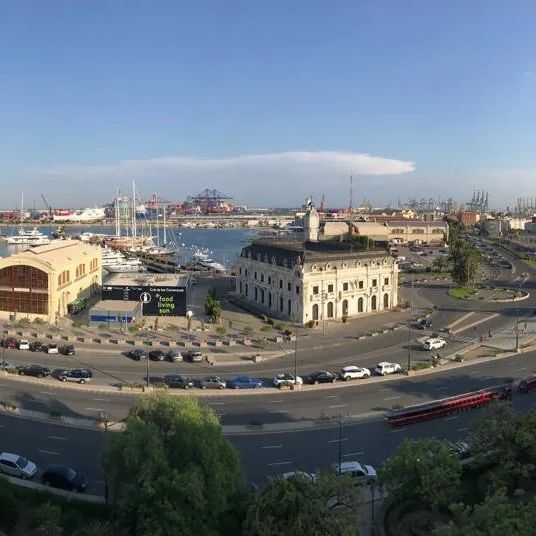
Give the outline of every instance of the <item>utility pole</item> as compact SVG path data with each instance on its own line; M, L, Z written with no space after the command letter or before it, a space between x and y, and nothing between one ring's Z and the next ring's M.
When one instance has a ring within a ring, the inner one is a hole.
M407 334L407 373L409 376L409 372L411 368L411 335L410 322L408 319L407 326L408 327Z
M342 433L343 429L342 414L342 409L340 409L339 422L339 426L338 457L338 471L339 475L341 473L342 461Z
M2 370L6 371L5 370L5 344L7 332L7 330L5 330L3 331L2 350Z
M149 360L150 362L149 355L149 351L147 341L146 342L146 385L148 389L150 386L149 366Z
M297 371L297 367L298 347L298 334L297 323L295 319L294 318L295 330L295 342L294 363L294 371L295 385L297 385L297 377L298 379Z

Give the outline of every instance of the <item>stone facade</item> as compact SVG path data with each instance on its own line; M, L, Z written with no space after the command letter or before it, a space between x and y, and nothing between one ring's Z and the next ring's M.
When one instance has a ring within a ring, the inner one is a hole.
M242 250L237 262L236 295L267 316L296 321L301 324L326 319L341 319L345 317L354 317L394 308L398 303L398 268L392 257L384 250L357 251L350 245L337 242L294 242L257 240Z

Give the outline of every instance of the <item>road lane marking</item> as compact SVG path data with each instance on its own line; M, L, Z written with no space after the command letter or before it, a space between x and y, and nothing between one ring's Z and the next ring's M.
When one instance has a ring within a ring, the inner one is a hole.
M442 386L444 387L439 387L434 389L434 391L438 391L450 389L449 388L448 386Z
M392 397L390 397L383 399L386 401L399 399L403 396L396 396Z
M357 456L365 454L364 450L359 452L354 452L350 453L342 454L343 457L353 456Z
M457 429L458 432L463 432L469 430L469 427L465 427Z
M228 403L222 402L210 402L206 403L209 405L220 406L225 405Z
M98 412L105 411L101 408L92 408L88 407L84 409L87 409L85 410L94 411L100 411Z
M59 453L54 451L43 450L39 449L39 452L46 454L53 455L59 455Z
M110 399L99 398L95 398L92 400L99 401L103 401L108 402L109 400Z
M528 367L524 367L515 369L517 371L522 371L527 370Z
M330 396L325 396L322 398L329 399L339 398L339 395L328 395Z
M456 416L445 417L447 418L443 419L445 421L457 419L460 416L458 415L454 415Z
M290 461L282 461L280 462L276 462L268 463L268 466L274 466L289 465L293 463Z
M272 401L268 401L268 403L273 404L279 403L283 403L285 401L281 400L276 400Z
M5 426L4 425L0 425L0 428L5 428Z
M59 440L61 440L66 441L67 439L63 437L57 436L49 436L50 439Z
M51 392L44 392L42 391L38 393L51 396L56 396L56 394Z
M339 439L335 439L333 440L329 440L328 443L339 443ZM340 442L344 442L348 440L347 438L341 438Z
M273 449L282 448L282 445L271 445L267 446L261 446L262 449Z
M268 412L271 414L284 413L289 413L289 410L276 410Z
M347 407L347 404L340 404L338 405L332 405L328 407L331 409Z
M45 401L39 400L28 400L27 403L41 404L45 404Z
M390 430L389 433L397 433L407 430L407 428L397 428L399 429Z

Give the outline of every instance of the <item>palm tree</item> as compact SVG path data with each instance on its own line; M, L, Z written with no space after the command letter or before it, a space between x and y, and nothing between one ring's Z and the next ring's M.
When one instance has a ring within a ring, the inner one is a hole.
M437 270L437 271L441 273L447 271L447 270L449 263L448 259L445 256L441 255L434 260L433 265Z

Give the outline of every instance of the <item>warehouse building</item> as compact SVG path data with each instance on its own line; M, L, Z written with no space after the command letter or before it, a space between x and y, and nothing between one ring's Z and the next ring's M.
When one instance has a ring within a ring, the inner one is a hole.
M63 241L57 240L48 245L40 246L0 259L0 318L16 320L26 317L30 320L39 319L51 323L68 314L70 304L79 303L99 291L102 281L101 248L76 241Z

